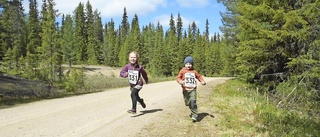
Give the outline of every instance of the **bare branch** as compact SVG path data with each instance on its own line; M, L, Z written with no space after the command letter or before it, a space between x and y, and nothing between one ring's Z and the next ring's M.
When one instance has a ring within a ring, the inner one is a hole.
M288 96L284 99L280 101L277 105L277 109L281 103L286 100L287 100L288 97L292 94L293 94L294 90L295 91L297 87L298 86L294 87L290 94L288 94ZM305 76L299 81L298 85L300 85L303 80L304 80L306 76Z

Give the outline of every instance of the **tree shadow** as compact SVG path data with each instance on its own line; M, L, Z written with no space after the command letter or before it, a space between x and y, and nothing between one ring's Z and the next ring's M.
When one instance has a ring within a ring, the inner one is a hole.
M205 112L203 113L199 113L198 116L197 122L199 122L205 118L207 116L212 117L210 118L214 118L215 117L211 114Z
M136 115L130 117L136 117L141 116L145 114L158 112L159 111L163 111L163 109L152 109L148 110L140 111L140 113Z

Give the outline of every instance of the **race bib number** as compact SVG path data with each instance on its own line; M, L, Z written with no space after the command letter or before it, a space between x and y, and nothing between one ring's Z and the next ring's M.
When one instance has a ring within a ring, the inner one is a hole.
M185 86L188 87L195 87L196 85L196 81L195 74L193 73L185 73Z
M133 84L137 84L138 80L139 72L135 70L128 70L128 75L129 83Z

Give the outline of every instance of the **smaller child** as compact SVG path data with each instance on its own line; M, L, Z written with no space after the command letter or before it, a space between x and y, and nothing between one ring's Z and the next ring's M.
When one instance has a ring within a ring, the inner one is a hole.
M129 54L129 63L124 66L123 68L120 72L120 76L124 78L126 78L127 77L129 81L131 94L132 105L132 109L131 109L126 112L134 114L136 113L136 109L137 103L138 101L144 109L146 106L143 99L139 97L139 92L142 88L143 84L142 76L146 83L149 83L147 74L143 67L138 63L139 59L139 56L137 52L134 51Z
M179 73L177 77L176 76L176 81L181 85L182 89L183 97L184 97L185 105L188 106L191 111L191 115L190 116L193 122L195 122L197 121L198 113L196 99L197 101L197 81L195 80L201 81L199 82L203 85L206 85L206 83L202 76L197 71L193 69L193 59L191 56L187 56L184 61L185 67L182 68Z

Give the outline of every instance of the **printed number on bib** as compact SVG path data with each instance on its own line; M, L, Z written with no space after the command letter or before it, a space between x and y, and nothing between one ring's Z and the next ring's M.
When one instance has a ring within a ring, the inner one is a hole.
M195 87L196 85L196 81L195 74L193 73L185 73L185 86L188 87Z
M138 76L139 72L134 70L129 70L128 73L128 78L130 83L133 84L137 84L138 80Z

